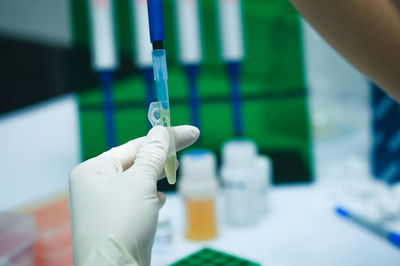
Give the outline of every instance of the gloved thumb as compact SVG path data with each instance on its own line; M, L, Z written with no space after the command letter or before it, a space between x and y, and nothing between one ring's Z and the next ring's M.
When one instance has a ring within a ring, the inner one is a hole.
M128 172L135 171L135 174L139 172L139 176L146 176L153 177L157 181L162 173L164 166L166 162L169 145L169 137L168 132L166 128L160 126L156 126L151 129L148 134L145 138L142 144L139 148L137 152L135 160L132 167L126 171Z

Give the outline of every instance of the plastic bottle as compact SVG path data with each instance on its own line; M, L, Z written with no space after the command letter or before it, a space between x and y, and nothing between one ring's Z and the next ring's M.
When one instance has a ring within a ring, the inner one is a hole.
M184 196L185 203L186 223L186 238L193 240L206 240L214 238L217 234L216 221L216 194L218 185L216 175L216 160L215 156L212 152L205 150L193 150L186 153L181 157L181 177L178 185L180 193Z
M255 166L255 160L257 157L257 149L256 145L253 141L244 139L236 139L227 142L223 145L222 150L223 164L221 170L221 176L223 181L226 209L226 220L228 224L235 226L249 226L254 225L258 222L260 215L259 199L260 185L259 178L257 178L258 172Z
M258 190L258 198L256 204L258 205L259 211L259 212L261 216L267 212L268 206L267 201L268 203L268 191L269 187L272 182L272 164L271 160L268 156L264 155L259 155L255 160L255 167L257 170L257 176L256 174L258 185L257 184Z

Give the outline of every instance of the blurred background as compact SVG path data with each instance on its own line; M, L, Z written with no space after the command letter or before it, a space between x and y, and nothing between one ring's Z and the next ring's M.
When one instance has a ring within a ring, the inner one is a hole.
M390 266L400 259L399 251L368 232L342 222L334 213L332 206L343 203L376 224L384 225L391 230L399 229L400 196L392 194L394 185L400 179L399 146L394 139L391 152L382 152L379 145L387 142L377 139L380 124L375 121L385 112L392 113L389 124L398 122L400 107L371 83L339 55L303 20L287 0L244 0L239 3L244 56L240 59L240 86L242 133L237 135L232 109L231 81L228 66L230 62L224 58L217 2L204 0L197 3L200 29L201 57L197 65L199 71L196 77L198 120L193 121L193 103L185 65L180 56L179 17L176 10L179 1L164 1L164 13L171 120L173 125L194 124L201 126L201 137L192 148L205 149L215 157L213 168L219 184L215 206L219 236L210 242L190 242L182 231L189 218L184 216L185 193L163 180L159 182L159 190L168 191L170 199L165 208L159 236L156 240L154 265L168 265L206 245L264 265L318 265L331 256L341 263L323 262L327 265L376 265L383 257ZM72 265L69 219L66 197L69 171L77 164L107 150L107 115L104 110L105 96L94 60L93 31L89 1L69 0L0 0L0 79L3 94L0 98L0 211L5 213L0 216L0 230L22 232L21 228L37 233L36 237L25 237L26 243L36 243L30 255L34 254L36 265ZM147 112L149 100L148 66L142 65L138 48L136 1L124 0L96 0L93 5L110 5L114 32L115 62L111 70L115 74L112 84L113 126L115 145L145 135L148 130ZM263 192L269 207L267 212L257 218L257 224L224 228L229 216L224 210L224 205L231 200L224 191L226 182L217 169L225 164L221 150L223 143L238 137L250 139L260 155L267 156L269 163L263 181L268 188ZM295 243L313 247L319 246L321 233L333 238L331 253L321 247L321 255L305 254L299 246L286 245L290 238L277 235L303 227L311 231L310 235L294 234ZM358 257L348 264L349 248L355 253L366 242L373 258ZM341 231L348 232L347 244L343 247L342 239L334 239ZM263 247L252 248L264 234L270 241L263 238ZM3 252L0 246L0 256L7 258L10 247ZM44 235L55 228L57 233L48 238ZM299 220L299 226L281 221ZM28 260L14 265L29 265L34 262ZM400 129L394 128L393 139L400 134ZM6 243L6 239L0 234L0 243ZM178 172L178 185L183 174ZM303 216L309 216L308 220L302 222ZM241 243L250 247L243 250ZM297 210L304 207L304 213Z

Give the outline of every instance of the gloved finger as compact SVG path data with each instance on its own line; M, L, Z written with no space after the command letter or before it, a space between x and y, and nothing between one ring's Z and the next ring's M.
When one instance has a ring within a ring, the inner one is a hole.
M199 129L193 126L183 125L185 126L178 126L174 127L174 132L176 148L177 151L181 150L189 146L195 142L198 138L200 134L200 133Z
M142 138L135 139L128 142L122 145L113 148L103 153L99 156L102 159L109 159L113 162L114 168L118 171L116 172L120 172L124 171L132 166L134 161L136 157L136 153L139 148L141 145L145 137L140 137Z
M143 143L146 137L140 137L142 138L135 139L117 147L115 147L103 153L97 157L91 159L92 164L85 163L86 168L92 165L98 173L99 167L103 167L101 171L104 175L113 175L125 171L130 168L133 164L136 158L136 154L139 148ZM176 149L179 150L185 148L195 142L199 136L200 132L196 127L190 126L178 126L174 128L174 133L176 145ZM165 177L165 173L162 173L161 177ZM105 162L99 162L99 160L105 160Z
M164 205L166 201L166 196L165 194L161 192L157 192L157 196L159 200L159 209L161 209Z
M111 150L107 151L99 156L104 157L111 158L113 162L115 169L119 172L124 171L132 166L134 161L136 157L136 153L138 149L142 143L145 137L140 137L142 138L135 139L117 147L112 148ZM196 127L190 126L178 126L174 128L174 133L175 137L176 149L179 150L183 149L189 146L195 142L199 136L200 132Z
M131 168L127 169L126 173L129 175L130 172L134 172L138 176L145 176L152 177L156 180L158 179L162 172L166 162L169 145L169 137L167 129L161 126L156 126L151 129L146 137L145 137L136 153L136 157L133 164Z

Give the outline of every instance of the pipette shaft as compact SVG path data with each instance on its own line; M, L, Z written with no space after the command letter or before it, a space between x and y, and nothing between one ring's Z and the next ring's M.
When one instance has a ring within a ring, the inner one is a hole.
M152 56L153 62L153 70L155 83L157 91L157 96L160 119L160 125L167 128L169 135L169 149L165 168L165 172L169 183L173 185L176 181L176 151L173 128L171 127L170 114L167 79L168 77L167 73L166 54L165 48L163 50L164 36L163 9L162 0L147 0L148 7L148 11L150 34L150 38L153 48Z

